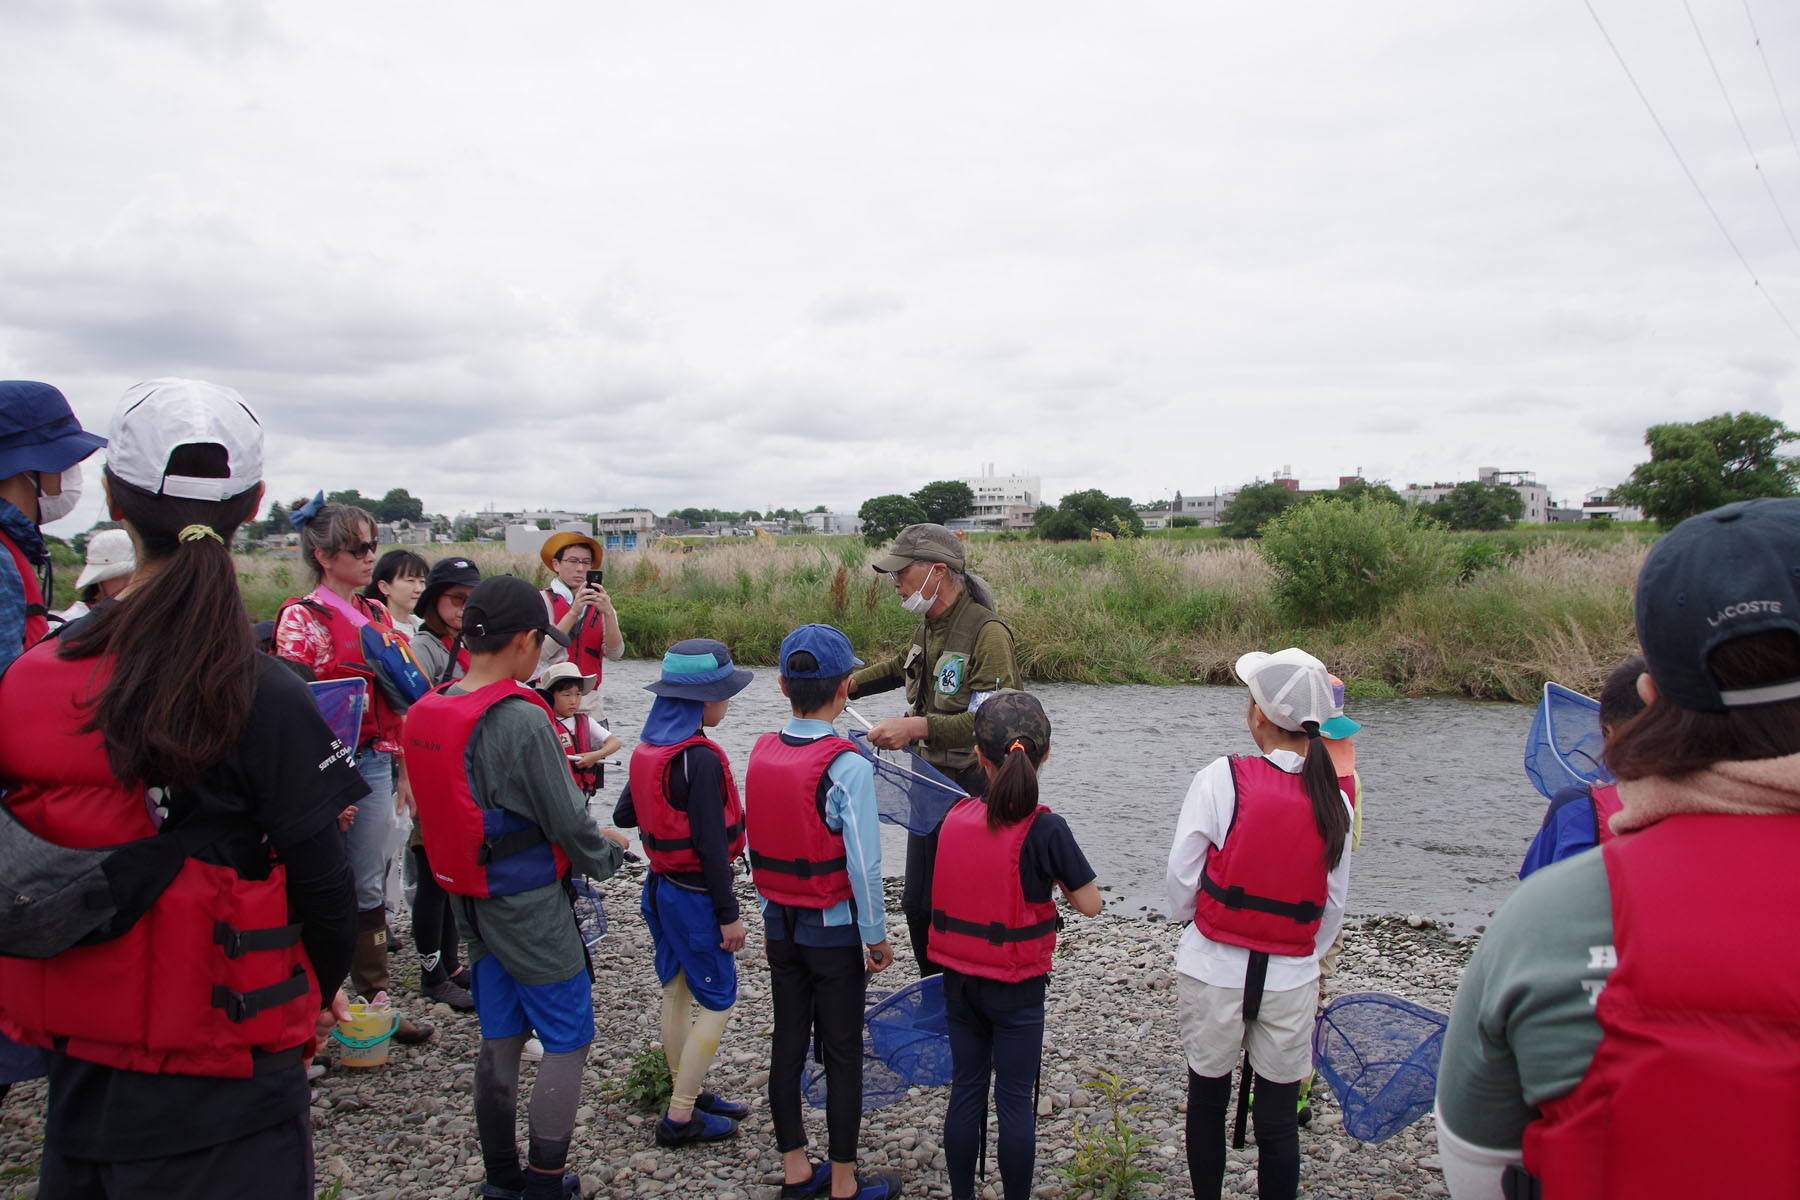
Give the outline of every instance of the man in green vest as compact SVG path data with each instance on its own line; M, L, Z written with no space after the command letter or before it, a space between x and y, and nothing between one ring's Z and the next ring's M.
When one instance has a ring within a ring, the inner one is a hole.
M975 758L974 709L988 692L1021 688L1011 632L993 611L991 594L984 580L966 570L964 543L955 533L938 524L915 524L900 531L888 553L871 565L889 576L905 609L924 618L908 647L890 658L871 662L851 676L851 695L874 694L904 685L910 715L882 720L870 730L869 741L882 749L910 748L974 796L984 794L987 780ZM921 977L939 972L926 953L938 832L925 836L909 833L902 907Z

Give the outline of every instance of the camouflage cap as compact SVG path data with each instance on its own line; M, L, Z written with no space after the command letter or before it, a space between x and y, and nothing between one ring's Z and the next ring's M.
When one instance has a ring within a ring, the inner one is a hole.
M900 571L915 561L941 563L960 573L965 567L964 542L954 532L939 524L922 523L908 526L900 531L886 555L872 563L874 571L887 573Z
M1034 761L1041 758L1050 745L1051 726L1049 718L1038 699L1029 693L1014 689L1002 689L987 696L976 710L974 724L976 742L983 755L993 763L1003 762L1014 740L1023 740Z

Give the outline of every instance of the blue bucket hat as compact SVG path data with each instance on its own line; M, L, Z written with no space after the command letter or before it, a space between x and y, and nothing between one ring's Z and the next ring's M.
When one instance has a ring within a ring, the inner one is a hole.
M713 639L689 639L672 645L663 657L661 679L644 687L656 695L676 699L712 701L730 698L747 686L753 678L753 671L734 667L727 646Z
M105 438L83 430L62 392L50 384L32 381L0 381L0 479L26 472L62 473L108 444Z

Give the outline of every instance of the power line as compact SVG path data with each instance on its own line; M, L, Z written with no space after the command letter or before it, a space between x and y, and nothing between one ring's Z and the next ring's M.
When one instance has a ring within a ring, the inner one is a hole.
M1782 323L1796 339L1800 341L1800 332L1763 285L1709 199L1624 59L1590 0L1581 0L1657 129L1705 208L1756 288Z
M1748 0L1742 0L1745 13L1761 60L1785 128L1797 155L1800 156L1800 138L1796 138L1795 130L1788 117L1782 97L1766 55L1760 35L1749 6Z
M1711 71L1751 160L1754 169L1792 244L1800 251L1800 242L1761 166L1754 147L1749 138L1707 44L1688 0L1682 0L1683 6Z

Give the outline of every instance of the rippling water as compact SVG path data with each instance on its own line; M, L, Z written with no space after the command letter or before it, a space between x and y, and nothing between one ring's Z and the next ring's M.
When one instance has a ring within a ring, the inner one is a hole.
M1465 931L1486 918L1511 890L1519 862L1545 807L1522 772L1521 758L1532 711L1527 707L1448 699L1352 700L1347 711L1364 726L1356 741L1366 800L1362 847L1353 861L1349 908L1353 914L1418 913L1452 921ZM1066 817L1108 892L1109 907L1127 916L1160 910L1163 870L1174 822L1192 775L1219 754L1256 752L1243 721L1247 694L1240 688L1047 684L1035 688L1053 721L1053 754L1042 779L1043 801ZM752 743L787 717L773 669L761 669L714 735L732 758L740 779ZM609 714L629 753L652 697L641 687L658 675L657 663L629 659L607 667L605 689ZM897 690L855 704L871 721L902 713L904 699ZM903 833L884 825L884 861L890 875L902 870ZM625 775L609 770L607 795L615 797Z

